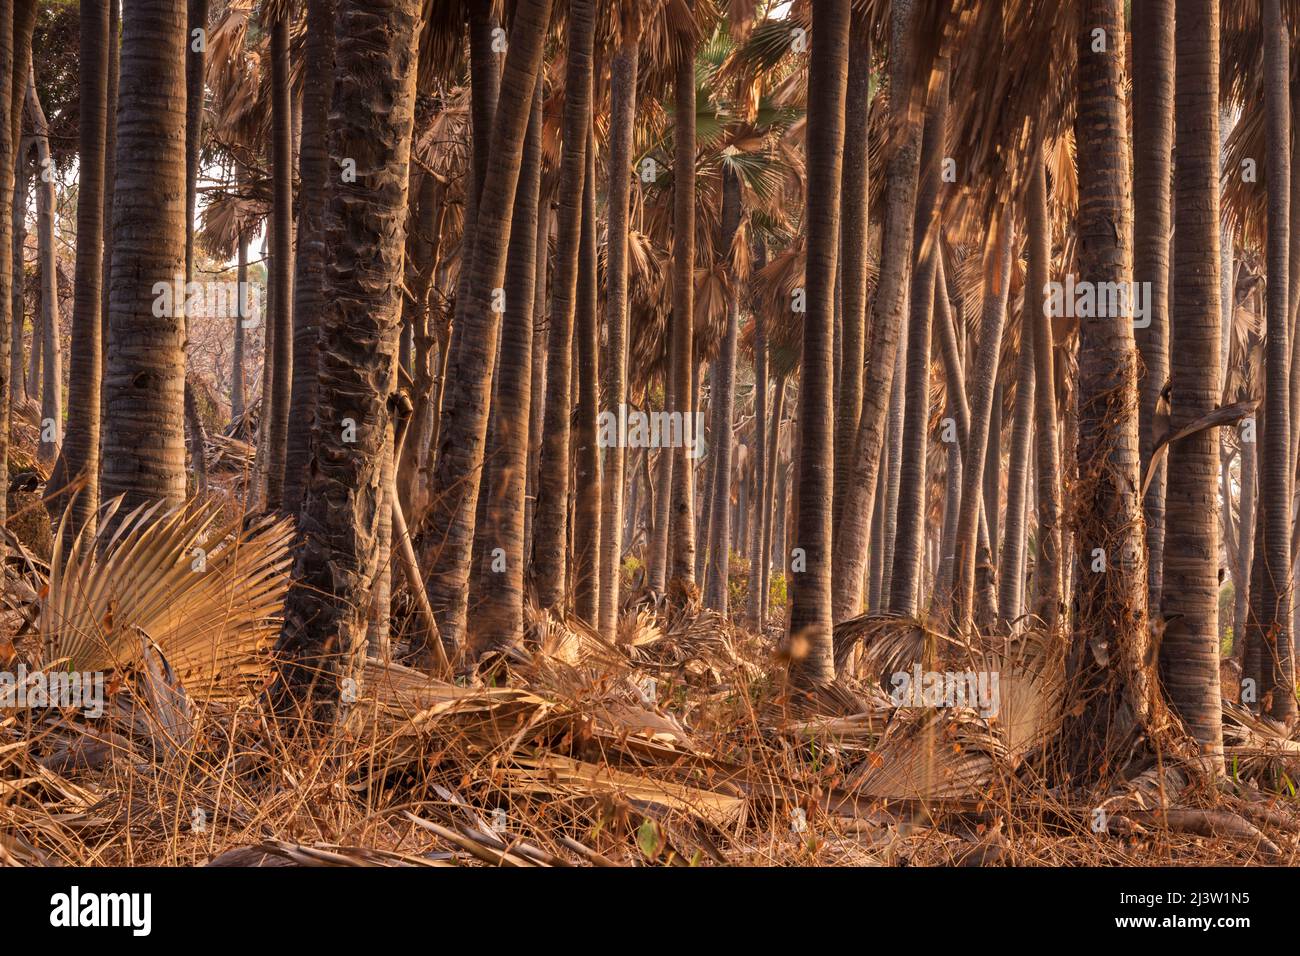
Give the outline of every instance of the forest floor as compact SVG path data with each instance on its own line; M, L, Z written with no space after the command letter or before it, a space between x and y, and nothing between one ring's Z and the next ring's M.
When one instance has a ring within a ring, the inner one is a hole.
M241 665L246 693L205 693L168 667L164 642L109 678L105 714L93 720L67 708L0 708L0 865L750 865L877 866L1295 864L1300 861L1300 818L1293 783L1300 771L1300 742L1235 705L1224 704L1230 775L1168 792L1163 761L1101 790L1053 786L1045 748L1059 726L1062 699L1050 642L1033 633L995 647L961 647L917 621L861 619L863 649L848 677L813 692L791 690L772 634L754 634L709 611L631 604L612 643L578 623L554 621L530 610L524 644L443 682L399 664L370 660L346 720L322 733L301 734L269 713L262 692L272 673L264 641ZM962 707L900 707L888 696L888 675L960 662L1001 674L1001 710L993 717ZM0 617L0 672L17 667L51 587L31 528L14 534L5 612ZM21 492L9 500L19 528L41 523L22 507ZM171 561L188 561L188 542L179 542Z

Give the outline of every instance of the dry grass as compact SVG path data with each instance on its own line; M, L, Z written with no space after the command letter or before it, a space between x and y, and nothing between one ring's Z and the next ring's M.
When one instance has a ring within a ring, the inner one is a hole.
M842 625L840 638L863 644L849 678L811 691L790 689L770 641L704 611L631 604L611 645L582 624L530 612L524 649L509 650L447 684L400 665L369 660L357 699L335 729L310 735L273 717L261 694L273 670L266 649L283 601L290 538L282 524L230 521L215 504L191 507L147 527L137 514L104 556L69 559L56 549L49 567L21 550L10 562L8 609L0 623L0 670L60 660L109 671L106 715L96 720L51 709L0 709L0 863L24 865L862 865L1295 864L1300 823L1292 782L1300 771L1300 743L1236 705L1225 710L1230 775L1217 781L1170 756L1138 767L1103 793L1051 788L1050 746L1061 725L1060 640L1032 630L1007 638L956 641L919 621L869 616ZM896 707L887 694L889 676L916 663L928 669L987 670L1001 674L1001 708L992 718L970 709ZM193 547L204 540L209 577L197 585L192 574Z

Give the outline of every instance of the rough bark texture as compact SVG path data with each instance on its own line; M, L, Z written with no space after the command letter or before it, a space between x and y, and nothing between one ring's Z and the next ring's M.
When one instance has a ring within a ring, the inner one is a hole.
M484 183L477 213L471 272L465 288L466 298L460 349L453 348L447 372L448 390L444 398L439 435L439 451L433 479L428 539L433 552L428 563L428 594L444 640L456 646L463 642L466 621L469 563L474 537L474 520L484 459L489 399L492 393L492 371L500 330L499 314L492 309L494 290L502 288L506 267L507 238L520 170L520 159L531 110L537 70L550 11L550 0L533 0L518 5L507 54Z
M271 296L270 322L274 330L270 345L272 352L269 408L263 408L263 420L267 433L266 508L296 511L298 502L284 498L290 393L293 353L293 210L292 108L289 75L289 23L287 12L270 26L271 87L271 134L273 245L273 267L269 281L275 286Z
M28 70L26 109L33 129L36 164L37 241L39 274L39 326L35 333L41 336L42 363L40 383L41 425L37 459L52 466L59 455L63 434L62 369L62 350L57 276L54 220L56 211L55 172L50 146L47 118L37 94L34 71Z
M299 524L301 539L278 648L284 658L282 706L297 698L317 719L330 720L341 697L348 701L348 680L358 681L366 646L369 591L376 577L385 494L381 478L390 425L389 395L395 383L418 26L421 6L414 0L363 3L338 0L334 25L338 41L330 116L330 155L356 158L356 182L336 182L325 212L327 310L321 315L319 402L316 415L317 445Z
M533 531L532 567L540 606L556 610L562 609L567 568L568 540L567 506L570 465L571 372L583 188L586 171L587 132L591 100L594 5L590 0L579 0L570 7L563 124L564 143L561 158L557 219L557 242L552 281L546 381L546 406L539 463L538 492Z
M595 138L593 132L589 137L586 157L587 169L584 183L578 293L575 315L576 372L574 376L577 394L576 412L573 430L574 481L572 566L575 616L593 626L598 622L601 479L596 427L599 401L599 339Z
M184 0L141 0L124 20L118 107L108 359L105 373L106 405L103 447L102 497L125 496L119 517L141 504L163 500L169 505L181 504L186 492L183 410L185 321L183 304L160 316L154 314L155 283L172 283L184 270L185 228L185 120L186 100L184 66L186 7Z
M283 503L287 510L296 511L301 504L310 467L312 432L318 375L317 360L318 319L325 309L323 217L328 195L331 166L328 151L328 118L333 81L334 37L332 30L334 0L308 0L302 102L302 127L299 155L300 188L293 282L291 383L286 439Z
M831 680L834 675L831 611L834 453L833 350L834 295L838 245L850 7L848 0L820 0L813 8L812 48L809 66L808 165L806 227L808 236L806 277L807 313L804 328L799 403L798 506L795 547L801 549L805 567L790 575L790 639L802 641L806 650L792 656L792 678L804 684Z

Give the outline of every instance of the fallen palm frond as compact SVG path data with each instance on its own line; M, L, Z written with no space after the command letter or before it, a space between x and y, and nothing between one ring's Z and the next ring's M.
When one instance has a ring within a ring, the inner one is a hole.
M41 660L46 664L83 672L110 671L140 665L144 655L141 632L155 645L189 695L201 699L237 696L262 677L263 669L258 661L278 628L287 589L292 521L263 518L244 528L237 522L219 526L216 508L191 503L164 514L161 504L139 507L122 519L110 539L97 546L83 534L68 548L61 532L57 537L40 614ZM106 508L105 521L116 511L118 501Z

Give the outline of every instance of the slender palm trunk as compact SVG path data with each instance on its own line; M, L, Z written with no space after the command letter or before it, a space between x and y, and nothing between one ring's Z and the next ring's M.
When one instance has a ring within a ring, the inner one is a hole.
M934 304L939 232L937 203L939 196L948 105L947 61L940 64L943 76L929 109L923 135L914 231L916 253L913 264L906 360L905 414L902 431L902 455L898 484L898 503L888 606L891 612L910 616L916 613L921 583L926 524L930 398L931 330Z
M1150 325L1135 332L1141 355L1139 441L1142 471L1144 475L1159 435L1154 434L1156 406L1169 374L1169 249L1171 230L1170 192L1174 114L1174 0L1142 0L1133 11L1133 39L1136 48L1144 52L1135 60L1133 133L1135 234L1134 239L1134 281L1149 283ZM1168 459L1161 460L1144 499L1150 569L1150 607L1158 607L1164 563L1166 479Z
M837 275L841 306L839 362L836 384L835 516L840 514L853 461L849 452L856 438L863 399L869 239L869 142L868 119L870 110L872 53L870 27L867 17L853 14L846 93L846 119L842 176L842 206L840 248L840 269Z
M14 68L14 0L0 0L0 197L13 196L16 147L11 111L12 101L9 92L15 84L22 82ZM5 286L12 281L12 271L0 267L0 408L8 408L13 384L9 377L11 341L10 317L3 314L4 310L12 309L11 290ZM12 221L15 206L0 199L0 265L10 259L12 250L3 248L13 242ZM7 420L0 429L0 480L4 489L8 488L9 429ZM0 494L0 524L7 519L6 494ZM7 544L0 538L0 561L8 553ZM20 340L16 347L21 351Z
M240 421L244 415L246 406L245 361L244 357L245 345L245 324L248 303L246 293L248 279L247 238L241 233L237 240L237 315L234 326L232 357L231 392L230 396L232 421Z
M568 496L570 467L571 375L583 199L592 91L592 55L595 14L593 0L577 0L571 5L568 20L568 40L559 199L557 214L557 246L551 294L546 385L546 403L538 477L538 497L534 519L532 563L539 605L557 612L563 609L568 562Z
M880 277L872 304L867 346L867 367L877 371L866 378L857 438L843 453L852 455L852 468L836 523L833 562L833 620L838 622L854 616L860 609L868 540L890 404L896 356L905 322L909 265L913 249L914 209L922 131L907 96L900 96L891 105L898 143L886 166L885 201ZM896 0L891 5L890 85L895 90L910 90L917 3L912 0Z
M24 148L26 141L22 136L20 122L17 127L15 153L11 240L11 306L10 339L12 344L9 366L9 410L12 421L13 409L26 403L30 394L27 385L27 364L23 348L25 324L24 266L28 181L27 171L29 150ZM31 353L39 352L34 339Z
M1291 479L1289 402L1289 344L1288 287L1290 207L1289 149L1290 145L1289 50L1279 0L1264 0L1264 75L1269 181L1267 215L1267 334L1266 338L1263 445L1260 467L1262 505L1263 565L1261 569L1260 624L1264 654L1262 700L1273 718L1291 722L1296 714L1290 596Z
M683 438L694 427L696 390L692 380L697 367L693 356L696 174L696 98L695 53L693 40L678 52L673 88L674 110L673 226L672 245L672 302L670 354L670 384L667 395L668 412L680 415ZM684 599L694 595L695 587L694 461L689 457L685 439L672 452L671 518L669 591ZM693 9L694 0L686 0Z
M181 504L186 492L183 410L185 317L183 308L168 310L173 314L155 315L155 283L170 284L184 272L186 171L184 150L186 99L184 68L186 6L183 0L140 0L124 20L118 107L108 359L105 373L106 413L104 418L102 498L124 495L120 516L145 503Z
M445 642L457 647L463 643L466 625L468 583L474 535L474 521L485 452L489 402L492 391L492 372L500 331L499 314L493 310L494 290L501 288L506 272L506 248L524 144L551 0L528 0L518 5L509 45L475 228L472 263L458 349L453 347L446 378L450 386L444 398L428 530L435 557L429 565L428 594Z
M94 534L97 501L100 421L99 408L101 370L101 274L103 218L103 169L106 117L109 0L86 0L80 6L79 75L79 173L73 321L68 388L69 405L77 412L70 417L57 473L63 481L52 481L46 497L71 489L72 499L53 498L52 512L71 506L65 529L65 547L70 547L81 529Z
M1037 152L1029 187L1027 216L1029 257L1026 300L1030 302L1024 314L1033 324L1033 342L1035 369L1035 454L1037 493L1037 559L1035 571L1035 613L1050 627L1055 627L1061 613L1063 556L1061 530L1061 467L1057 417L1052 320L1045 306L1045 292L1050 274L1051 237L1047 210L1046 177L1044 166Z
M299 153L300 190L298 200L297 242L293 272L291 366L282 503L287 511L296 512L301 505L311 461L311 431L318 378L317 359L318 320L325 308L324 293L325 249L323 239L323 218L327 200L330 175L328 148L329 109L333 80L334 40L332 29L334 0L308 0L302 102L302 128Z
M273 244L274 269L270 277L274 287L270 320L274 330L270 345L272 353L269 409L262 410L267 434L266 506L270 510L296 511L299 503L284 497L293 353L293 198L292 107L289 74L289 19L286 11L270 27L271 87L271 137Z
M37 181L37 238L40 286L39 330L42 341L41 423L38 459L52 466L57 459L62 442L63 423L62 410L62 353L54 226L56 201L55 188L55 169L50 148L48 123L36 91L34 71L28 70L27 110L31 121L36 149Z
M795 653L792 659L792 679L805 684L831 680L834 675L832 631L832 558L834 447L833 355L834 295L839 226L850 8L849 0L819 0L813 7L813 40L809 67L808 176L806 208L807 248L807 314L804 329L799 400L798 506L796 542L804 566L791 566L789 635L806 643L806 653Z
M597 444L597 422L600 380L598 367L599 343L595 137L592 131L588 141L583 199L583 211L577 311L575 315L577 404L573 441L575 462L574 477L573 536L574 609L578 618L593 625L598 623L600 584L600 545L601 494L600 451Z
M301 538L278 647L283 659L281 707L297 698L317 720L330 721L339 702L349 703L345 681L359 681L366 648L368 595L377 577L380 550L377 546L386 504L382 475L391 427L388 396L395 385L401 305L400 296L420 14L417 0L390 0L381 3L338 0L334 23L337 43L329 147L332 156L366 156L365 173L352 182L335 182L325 214L325 244L338 258L368 263L365 272L330 268L325 275L327 310L320 318L321 374L316 416L318 445L300 520ZM351 81L363 71L372 79L363 85ZM377 57L384 70L370 68Z
M1029 494L1034 403L1036 390L1033 339L1035 318L1032 314L1033 297L1026 294L1021 316L1021 325L1017 367L1016 392L1007 485L1007 498L1004 540L998 568L998 623L1007 630L1022 613L1024 582L1026 502Z
M632 177L631 170L641 23L638 15L621 41L612 65L611 88L611 123L607 225L607 307L604 388L605 409L616 417L627 400L628 276L627 238ZM623 526L626 449L617 441L604 449L604 470L602 492L599 617L598 625L601 635L611 641L615 635L620 600L621 538Z
M995 382L1006 314L1013 243L1013 218L1010 208L1002 210L1000 225L986 246L984 268L984 298L978 344L973 367L974 386L970 398L970 422L963 460L962 501L957 534L956 582L954 608L959 630L968 631L975 623L976 570L979 517L991 426L994 419ZM999 503L995 500L984 502L989 524L989 541L995 540L992 515Z
M1080 560L1075 591L1076 625L1068 671L1070 692L1079 695L1079 705L1068 711L1063 735L1065 766L1084 779L1114 772L1112 756L1134 739L1161 705L1149 672L1148 581L1139 476L1137 359L1130 312L1118 310L1121 314L1095 317L1080 323L1076 482L1073 486L1073 543ZM1124 89L1125 40L1123 0L1085 0L1077 44L1079 70L1076 133L1079 173L1078 269L1081 281L1129 283L1132 263L1132 209L1129 200L1129 155Z

